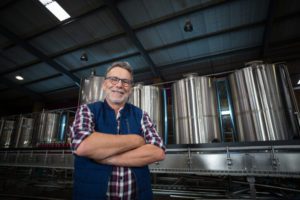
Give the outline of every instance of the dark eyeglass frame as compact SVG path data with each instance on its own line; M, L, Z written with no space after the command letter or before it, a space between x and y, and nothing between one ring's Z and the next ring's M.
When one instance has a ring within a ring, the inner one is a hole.
M105 77L105 80L110 80L110 82L114 85L118 84L121 80L122 85L126 87L132 85L133 83L133 81L128 79L121 79L117 77L113 76L109 76L111 77Z

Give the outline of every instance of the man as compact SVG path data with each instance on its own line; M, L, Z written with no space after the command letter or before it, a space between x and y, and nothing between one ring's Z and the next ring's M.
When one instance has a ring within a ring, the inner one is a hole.
M165 156L165 148L161 139L158 134L147 113L127 102L132 90L133 78L133 73L130 65L126 62L118 62L113 64L107 70L102 87L106 95L104 102L98 102L91 104L81 106L77 111L71 131L72 135L72 146L75 156L74 169L74 178L73 199L88 200L101 200L105 199L132 200L136 199L143 200L152 199L151 179L149 170L147 165L157 161L163 160Z

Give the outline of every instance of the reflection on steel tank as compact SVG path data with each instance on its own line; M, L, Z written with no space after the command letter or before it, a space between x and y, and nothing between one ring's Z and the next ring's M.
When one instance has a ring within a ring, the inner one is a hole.
M32 145L32 138L34 123L34 119L26 117L21 116L18 121L18 127L17 127L13 143L14 147L31 147Z
M94 75L94 73L92 73L91 76L81 80L81 83L79 97L79 105L84 104L92 103L98 101L103 101L105 96L104 97L104 92L102 89L102 83L104 82L105 78L103 77Z
M246 63L246 68L237 71L229 76L235 112L239 141L258 141L281 140L287 140L299 134L299 122L295 113L299 116L299 112L286 66L282 64L275 65L273 64L264 64L259 61Z
M57 141L61 143L65 143L67 138L66 139L67 135L67 126L68 128L67 124L69 119L69 113L67 112L61 112L60 115L59 119L59 123L58 136Z
M164 115L162 107L162 95L161 90L159 87L155 86L151 86L149 85L145 86L141 84L137 84L137 85L133 87L132 93L130 99L129 97L129 102L147 112L152 120L152 121L156 126L156 128L160 136L163 137L163 122L162 120Z
M50 113L44 112L39 115L38 120L37 137L37 141L38 145L44 144L46 143L47 144L55 142L58 140L58 134L59 118L59 114L57 113Z
M1 140L2 131L3 129L5 120L2 118L0 120L0 142Z
M7 148L10 147L11 143L11 139L13 131L14 131L15 121L11 120L5 120L1 135L0 146L1 147Z
M207 143L215 141L220 141L220 131L217 112L217 106L214 82L212 78L206 77L201 77L194 74L187 74L184 79L175 82L172 87L173 97L173 114L175 138L175 144L190 144Z

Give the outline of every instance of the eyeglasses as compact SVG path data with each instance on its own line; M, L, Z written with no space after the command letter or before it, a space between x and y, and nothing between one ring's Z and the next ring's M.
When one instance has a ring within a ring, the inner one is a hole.
M105 80L109 79L112 84L115 85L119 83L121 80L122 85L125 87L126 87L132 84L133 83L132 80L126 79L121 79L117 77L111 76L113 77L106 77Z

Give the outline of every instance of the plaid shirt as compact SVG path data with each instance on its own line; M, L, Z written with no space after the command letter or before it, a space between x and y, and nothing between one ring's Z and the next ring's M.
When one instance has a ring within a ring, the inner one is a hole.
M129 167L125 167L113 166L113 170L108 185L107 198L113 200L130 200L135 199L136 193L136 183L134 175ZM82 141L94 131L95 126L93 113L90 110L86 104L80 106L76 113L75 118L73 124L71 128L72 146L73 151L75 151ZM143 112L143 116L141 122L142 131L143 131L146 143L155 145L165 150L162 140L156 131L155 126L152 122L149 116L146 112ZM117 118L118 123L119 121L119 117L120 109Z

